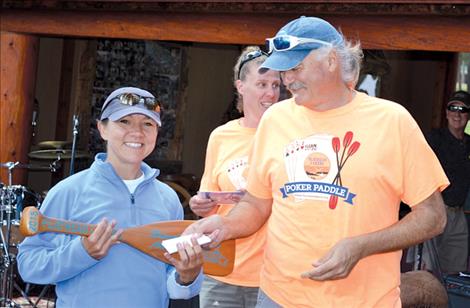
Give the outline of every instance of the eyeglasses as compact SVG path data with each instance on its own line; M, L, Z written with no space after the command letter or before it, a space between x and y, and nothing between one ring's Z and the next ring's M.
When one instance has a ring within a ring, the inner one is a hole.
M464 106L454 105L449 105L448 107L447 105L447 110L453 112L458 112L462 114L467 113L469 113L470 109L470 108Z
M119 95L118 95L109 100L106 105L103 106L101 113L101 115L114 99L119 99L120 103L126 105L133 106L139 104L144 104L144 105L148 110L153 111L159 113L161 112L161 104L153 97L145 97L132 93L124 93Z
M262 56L267 56L269 55L261 50L255 50L250 52L249 52L245 55L240 63L238 70L238 78L236 79L240 79L240 76L242 68L246 63Z
M269 54L274 50L279 51L287 51L292 49L301 44L312 43L317 43L323 45L329 46L333 45L329 42L311 38L305 38L288 35L282 35L275 37L266 39L266 48Z

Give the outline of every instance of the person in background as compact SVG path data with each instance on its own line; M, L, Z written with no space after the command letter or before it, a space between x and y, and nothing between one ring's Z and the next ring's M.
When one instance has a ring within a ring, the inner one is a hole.
M205 233L213 239L212 246L224 239L245 237L260 229L269 217L257 307L400 307L400 261L402 249L442 233L446 222L444 206L440 192L448 185L448 181L434 153L427 143L418 125L403 106L389 101L369 96L354 90L359 74L362 51L358 44L352 44L327 21L313 17L301 17L290 22L279 30L276 36L267 40L270 56L259 68L280 71L283 82L294 97L276 104L266 111L258 126L253 143L245 197L226 215L212 215L196 222L187 228L184 233ZM402 219L398 220L400 200L410 205L413 211Z
M443 128L433 130L427 135L427 139L442 165L446 174L450 181L449 187L443 191L443 197L447 213L447 224L443 233L435 239L438 253L439 264L443 273L452 274L467 270L468 254L468 226L463 208L466 197L470 189L470 136L464 133L465 128L469 119L470 103L470 93L463 91L456 91L447 102L446 112L447 126Z
M246 186L246 174L249 163L248 157L257 127L264 112L278 101L280 93L280 76L278 72L270 71L259 73L258 69L268 56L256 46L248 46L240 55L234 67L234 82L238 96L238 106L243 113L243 117L229 122L215 129L210 136L206 153L205 169L201 182L200 191L225 191L244 190ZM255 307L258 293L260 269L262 265L263 251L265 239L265 225L260 230L249 237L236 241L236 257L234 269L230 275L223 277L214 277L206 276L200 295L200 307ZM199 216L206 217L213 214L226 215L234 206L229 204L219 204L215 201L195 195L190 199L191 210Z
M57 307L168 307L169 298L191 298L199 292L203 277L201 273L202 261L202 250L193 237L191 245L186 244L178 249L180 260L165 254L172 266L117 241L122 229L162 221L183 219L183 210L176 194L170 187L155 179L159 172L142 161L155 148L160 122L159 105L154 96L148 91L132 87L125 87L113 91L107 98L103 105L100 119L97 123L100 134L107 144L107 153L98 153L90 168L64 179L49 191L40 209L43 214L55 218L97 224L96 228L89 237L51 233L43 233L25 239L19 246L18 269L24 281L40 284L56 284Z

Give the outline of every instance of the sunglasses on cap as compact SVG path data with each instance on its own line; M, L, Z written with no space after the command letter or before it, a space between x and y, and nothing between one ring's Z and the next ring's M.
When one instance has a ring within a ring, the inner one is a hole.
M125 105L132 106L139 104L143 104L148 110L153 111L159 113L161 112L161 106L159 102L153 97L144 97L134 93L122 93L113 98L109 100L107 104L102 107L101 113L101 115L114 99L119 99L120 103Z
M447 108L448 111L454 112L458 112L462 114L467 113L469 113L470 109L470 108L464 106L456 105L448 105Z
M310 38L305 38L288 35L282 35L266 39L266 48L269 54L273 52L273 50L280 51L287 51L292 49L301 44L312 43L317 43L322 45L331 46L332 44L328 42L316 39Z
M240 79L241 70L242 68L246 63L262 56L267 56L269 55L261 50L256 50L246 53L241 61L238 70L238 78L236 79Z

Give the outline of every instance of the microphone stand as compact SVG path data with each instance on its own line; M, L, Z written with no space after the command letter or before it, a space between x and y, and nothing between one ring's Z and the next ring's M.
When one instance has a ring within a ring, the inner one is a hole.
M74 163L75 157L76 141L78 133L79 118L78 115L73 115L73 136L72 149L70 167L70 175L74 174Z

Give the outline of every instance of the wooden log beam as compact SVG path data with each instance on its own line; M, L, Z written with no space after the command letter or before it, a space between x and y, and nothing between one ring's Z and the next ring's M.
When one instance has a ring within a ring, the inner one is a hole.
M38 45L38 38L34 36L21 34L12 33L1 31L0 36L1 43L0 50L1 55L0 94L0 163L13 162L27 163L28 159L27 154L29 150L32 126L31 126L37 65ZM27 174L25 169L13 169L13 184L18 184L25 185L27 180ZM4 184L8 184L8 170L3 167L0 170L0 179Z
M147 12L54 11L50 10L41 11L8 9L1 13L1 28L8 31L41 35L104 38L137 39L232 44L263 44L265 38L273 36L280 27L299 15L285 14L242 14L228 13L206 14ZM412 16L336 15L321 16L342 30L346 36L360 39L364 48L371 49L400 50L424 50L466 52L470 52L470 40L461 39L470 36L470 18L466 16Z
M284 13L312 15L325 14L334 14L347 15L351 14L388 15L447 15L460 16L468 15L470 8L468 0L383 0L379 1L373 0L287 0L243 0L239 1L217 0L90 0L25 0L21 1L15 0L3 0L2 9L42 9L77 11L129 11L152 12L163 12L169 14L179 12L186 12L194 14L203 13L228 13L249 14L253 13L280 14Z

